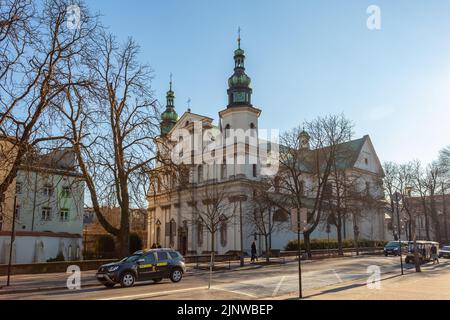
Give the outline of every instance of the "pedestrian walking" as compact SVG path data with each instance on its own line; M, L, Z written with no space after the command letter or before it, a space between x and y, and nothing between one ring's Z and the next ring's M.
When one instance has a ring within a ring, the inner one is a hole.
M251 262L257 261L257 255L256 244L254 240L251 246Z
M431 248L431 258L433 262L434 265L437 261L437 264L439 264L438 254L437 251L437 247L433 244Z

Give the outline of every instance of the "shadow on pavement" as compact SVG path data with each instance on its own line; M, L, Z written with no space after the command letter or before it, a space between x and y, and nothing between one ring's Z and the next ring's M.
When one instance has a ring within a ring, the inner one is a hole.
M352 284L344 286L326 290L324 290L319 293L306 296L303 298L311 298L317 296L325 295L326 294L339 292L348 290L360 287L364 287L367 285L366 282L362 283ZM382 282L386 280L402 277L401 275L391 275L393 276L386 277L380 280L380 282Z

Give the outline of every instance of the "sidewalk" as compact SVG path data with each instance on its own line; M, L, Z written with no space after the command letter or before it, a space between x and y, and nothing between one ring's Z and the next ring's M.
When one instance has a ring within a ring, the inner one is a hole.
M362 279L313 290L305 290L303 296L305 300L450 300L450 270L441 270L441 265L427 265L422 267L422 273L417 273L412 270L407 271L403 276L399 274L388 274L382 277L380 283L380 289L369 289L366 284L367 279ZM295 293L287 295L276 297L277 300L283 300L298 299Z

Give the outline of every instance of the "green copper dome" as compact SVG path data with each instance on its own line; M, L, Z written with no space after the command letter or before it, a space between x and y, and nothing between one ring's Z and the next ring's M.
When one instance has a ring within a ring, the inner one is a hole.
M249 87L251 83L251 79L244 73L235 73L229 78L228 83L228 84L230 88L235 87Z
M161 118L164 122L164 120L173 121L177 121L178 119L178 115L174 109L172 108L168 108L162 113Z
M161 122L160 126L161 134L164 135L168 134L172 129L175 125L178 120L178 115L175 110L174 101L175 96L173 91L172 90L172 81L170 81L170 88L168 92L167 93L166 98L167 102L165 111L161 114Z

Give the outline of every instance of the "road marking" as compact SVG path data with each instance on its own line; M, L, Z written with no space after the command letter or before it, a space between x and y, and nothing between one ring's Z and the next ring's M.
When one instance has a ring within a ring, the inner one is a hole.
M340 283L344 282L343 281L336 271L336 270L333 269L333 271L337 278Z
M231 290L220 287L214 286L216 287L211 287L211 289L216 290L229 292L244 295L246 295L252 298L256 298L258 297L252 294L235 290Z
M142 294L131 295L123 296L119 296L107 298L97 299L100 300L115 300L136 299L145 298L149 297L156 296L164 294L169 294L176 293L185 292L198 289L207 289L207 286L199 286L201 287L197 287L182 289L172 290L166 291L162 291L150 293Z
M277 295L279 290L281 286L283 281L285 280L285 276L283 276L280 280L275 289L272 295L272 297L276 296Z

